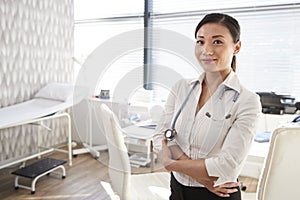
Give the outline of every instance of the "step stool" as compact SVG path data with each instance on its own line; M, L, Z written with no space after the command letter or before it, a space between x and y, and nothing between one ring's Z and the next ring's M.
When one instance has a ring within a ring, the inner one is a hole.
M62 165L66 163L67 162L63 160L59 160L51 158L45 158L29 165L12 172L12 174L16 175L15 180L15 187L16 191L19 187L26 189L31 190L31 194L35 194L35 185L38 179L45 175L49 175L51 171L52 172L58 169L62 169L62 178L64 179L66 176L65 167ZM20 176L33 179L30 187L23 185L19 184L18 181Z

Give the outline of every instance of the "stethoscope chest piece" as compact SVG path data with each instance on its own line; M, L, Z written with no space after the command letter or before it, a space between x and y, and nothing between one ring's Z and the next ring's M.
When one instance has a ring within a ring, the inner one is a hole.
M165 138L169 141L172 141L175 137L177 134L176 130L174 129L167 129L164 133Z
M169 129L165 130L164 135L165 139L169 140L167 141L172 141L175 137L177 134L176 130L175 129L175 125L176 121L182 110L186 104L193 90L199 82L200 81L196 81L193 85L191 89L189 90L188 95L187 95L179 109L172 120L171 124Z

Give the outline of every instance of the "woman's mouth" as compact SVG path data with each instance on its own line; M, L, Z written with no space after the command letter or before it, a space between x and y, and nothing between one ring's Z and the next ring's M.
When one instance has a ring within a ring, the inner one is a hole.
M201 59L201 61L205 63L209 63L216 62L217 59L214 59L211 58L207 59Z

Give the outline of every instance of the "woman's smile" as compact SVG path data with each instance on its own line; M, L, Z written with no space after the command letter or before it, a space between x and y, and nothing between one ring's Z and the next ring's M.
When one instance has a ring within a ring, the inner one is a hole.
M215 63L217 60L218 59L208 58L204 58L199 60L201 60L201 61L207 64L211 63Z

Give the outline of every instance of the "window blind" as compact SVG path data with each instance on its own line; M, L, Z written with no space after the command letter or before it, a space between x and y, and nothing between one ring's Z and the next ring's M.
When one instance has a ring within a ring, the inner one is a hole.
M201 0L188 0L184 1L178 0L151 0L150 26L154 30L168 30L177 36L164 37L162 31L153 31L151 37L152 41L151 52L151 71L152 81L157 83L153 91L146 91L141 88L135 91L134 100L147 102L149 97L155 101L165 101L169 88L179 78L190 78L197 77L201 70L194 57L194 30L198 22L205 14L213 12L222 12L227 13L237 18L240 23L242 32L241 36L242 48L237 58L237 72L241 81L245 86L253 91L272 91L280 93L289 93L299 98L300 94L300 85L298 79L300 73L298 65L299 59L299 42L297 38L300 32L297 22L299 21L300 2L293 0L268 0L264 1L256 0L248 1L232 0L230 4L220 0L205 1ZM123 1L117 0L106 2L95 0L74 0L74 7L75 25L74 34L75 48L74 57L82 63L94 49L116 36L125 32L143 28L144 1L138 0ZM143 51L137 50L119 56L118 60L112 60L106 73L99 82L95 94L101 89L107 89L114 90L118 81L131 71L143 73L140 69L143 64ZM184 43L185 53L173 51L173 47L164 49L164 43L169 42L176 47L182 45L182 41L171 39L182 37L188 44ZM166 77L170 79L168 83L163 82Z
M77 21L91 19L96 20L94 19L112 18L133 16L134 17L138 15L143 15L144 11L144 1L138 0L128 0L124 1L120 0L111 0L107 1L99 0L74 0L74 17L75 21Z
M254 92L263 91L271 91L279 93L288 93L300 99L300 82L297 80L300 74L300 69L298 65L300 60L299 51L300 40L296 39L300 33L300 29L297 25L300 19L300 3L296 1L231 1L231 3L216 0L208 2L192 0L187 1L165 0L166 1L153 0L153 12L151 16L152 24L155 28L169 29L177 33L185 35L193 40L195 27L205 14L213 12L223 12L232 15L239 21L241 28L241 32L242 48L237 57L237 72L242 84ZM170 55L164 55L165 52L154 51L152 58L152 63L169 63L173 69L188 79L192 76L196 77L199 75L191 70L187 74L188 66L181 62L170 62ZM161 82L160 77L153 72L153 79L157 82ZM167 97L161 91L157 91L157 97ZM153 35L153 40L159 43L159 36Z
M255 9L259 9L259 7L284 5L300 3L294 0L263 0L265 1L257 0L231 0L230 3L222 0L213 0L209 1L199 0L187 0L183 1L179 0L153 0L153 11L154 15L165 14L178 14L183 13L183 15L189 15L193 13L193 11L197 12L201 11L202 12L220 11L238 9L243 9L248 8Z
M140 43L141 48L134 50L128 49L128 51L123 52L118 55L120 49L126 50L126 45L130 43L130 41L123 40L116 44L116 40L120 40L120 37L124 37L123 34L127 34L135 30L143 30L143 22L144 2L139 0L120 1L120 0L105 1L91 0L75 0L74 5L74 15L75 19L74 34L74 56L78 62L84 65L91 54L95 54L100 49L105 48L103 55L97 55L99 64L99 68L103 68L102 71L97 68L94 73L99 73L97 74L90 74L91 77L98 76L95 88L91 95L99 94L101 89L110 90L110 94L114 93L119 82L132 72L137 73L136 76L143 77L143 71L138 69L143 66L143 37L137 38L128 38L127 40ZM106 62L107 66L102 66L103 60L110 56L112 56L112 60L108 63ZM81 75L82 66L77 66L77 77Z
M272 91L280 93L288 93L300 98L300 82L297 80L300 74L300 69L298 65L300 60L299 51L300 40L299 42L298 37L300 30L296 23L300 20L300 8L294 8L283 10L256 11L252 16L237 13L236 16L241 23L243 34L242 33L243 48L238 58L239 67L238 72L242 82L254 91Z

